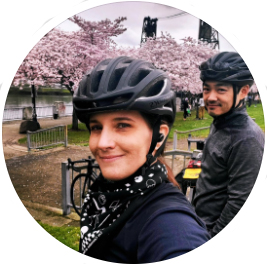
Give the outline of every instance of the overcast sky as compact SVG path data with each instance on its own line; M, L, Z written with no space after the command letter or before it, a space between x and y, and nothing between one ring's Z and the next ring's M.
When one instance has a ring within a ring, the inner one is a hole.
M166 5L144 2L123 2L117 3L108 4L89 9L79 14L78 15L89 21L99 21L108 18L113 21L115 19L122 16L127 17L127 20L122 23L128 30L114 40L121 46L139 46L140 44L143 22L144 17L150 16L150 18L158 18L157 27L157 36L159 36L161 31L170 33L172 37L174 37L178 43L182 43L181 39L188 36L198 39L199 23L199 19L187 13L186 14L171 18L166 18L180 13L184 11ZM235 51L235 49L219 34L219 39L220 51ZM68 20L59 25L58 27L64 30L76 30L79 28L75 24Z

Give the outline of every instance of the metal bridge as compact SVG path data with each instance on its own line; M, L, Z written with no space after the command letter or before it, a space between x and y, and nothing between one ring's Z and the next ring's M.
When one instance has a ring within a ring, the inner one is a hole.
M157 24L158 20L169 19L171 19L179 17L183 15L189 14L183 11L181 12L173 15L162 17L154 18L150 18L149 16L144 18L141 36L141 44L145 42L149 37L156 38L157 30ZM201 42L206 43L213 49L219 49L219 36L218 32L205 22L201 20L200 19L199 27L199 31L198 38Z

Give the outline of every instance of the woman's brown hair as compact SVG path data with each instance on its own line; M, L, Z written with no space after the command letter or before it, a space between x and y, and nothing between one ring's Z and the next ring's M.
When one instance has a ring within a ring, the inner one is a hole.
M162 151L157 159L166 167L167 171L168 179L173 185L177 187L181 190L181 188L179 184L176 180L172 170L167 164L163 156L163 153L164 151ZM146 114L141 112L141 114L146 121L149 125L152 130L154 125L155 121L154 117L149 114ZM168 124L167 120L161 119L161 124L166 124L170 127L169 122ZM162 144L164 144L162 149L164 150L167 140Z

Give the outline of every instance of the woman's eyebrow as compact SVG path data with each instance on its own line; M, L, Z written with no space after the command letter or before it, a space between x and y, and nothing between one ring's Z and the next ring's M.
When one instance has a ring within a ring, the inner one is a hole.
M115 121L117 122L118 121L125 121L136 122L134 120L128 117L116 117L112 120ZM89 122L89 124L94 123L101 123L96 119L90 119Z
M100 123L95 119L90 119L89 121L89 125L91 123Z
M134 120L128 117L117 117L112 120L117 121L130 121L134 122Z

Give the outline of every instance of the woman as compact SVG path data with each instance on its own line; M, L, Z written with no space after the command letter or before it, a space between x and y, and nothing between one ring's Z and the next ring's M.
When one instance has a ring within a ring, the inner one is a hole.
M89 256L108 261L120 263L146 263L169 259L188 252L206 242L209 236L202 221L198 218L180 190L171 172L160 158L176 113L175 96L171 89L171 82L165 73L147 62L126 57L120 57L113 59L108 59L101 62L89 73L84 76L73 98L73 104L79 120L87 125L90 133L89 146L101 169L101 175L95 182L85 199L81 216L81 229L80 252Z

